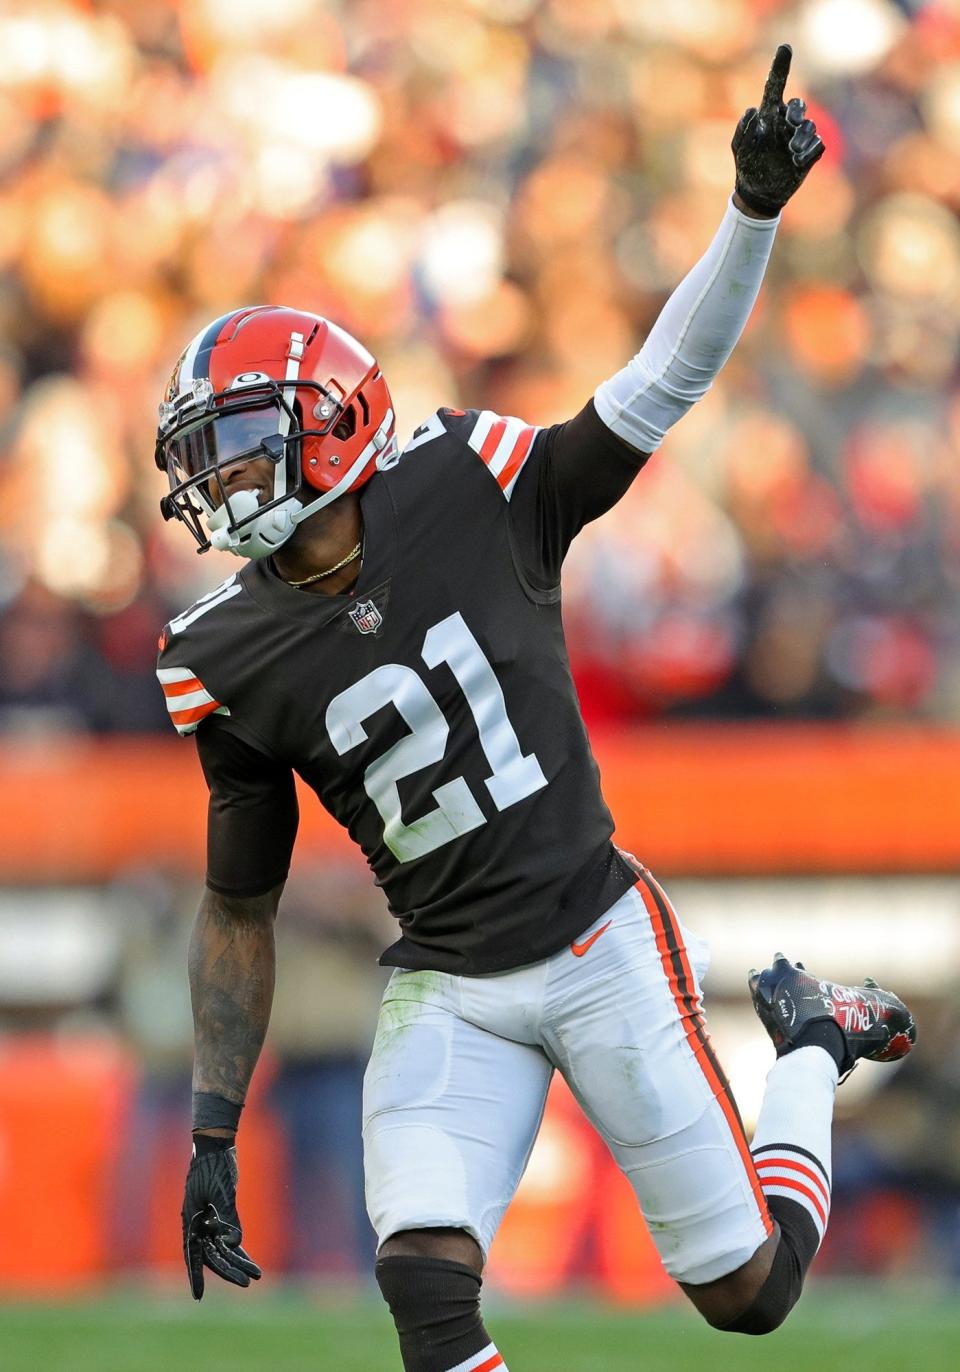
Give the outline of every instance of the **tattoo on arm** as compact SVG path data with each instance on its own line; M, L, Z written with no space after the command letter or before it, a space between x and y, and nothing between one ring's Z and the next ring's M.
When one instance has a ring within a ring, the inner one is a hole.
M213 1093L242 1104L265 1038L273 997L275 973L274 923L283 884L263 896L248 898L227 897L206 889L190 941L189 973L195 1032L194 1090Z

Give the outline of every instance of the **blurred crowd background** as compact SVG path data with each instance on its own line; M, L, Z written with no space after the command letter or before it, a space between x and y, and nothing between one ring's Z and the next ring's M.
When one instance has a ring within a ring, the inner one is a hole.
M5 1L0 19L0 726L139 731L166 726L151 670L158 627L234 568L226 555L197 558L183 529L162 526L156 506L165 484L151 461L159 393L180 348L205 321L243 302L291 303L334 316L376 351L395 394L402 441L439 404L486 406L544 424L568 418L636 350L670 289L708 245L731 187L730 135L742 110L758 98L775 43L789 37L797 52L789 90L806 96L829 151L786 214L764 294L747 335L709 397L673 433L628 500L576 544L566 582L567 623L588 716L625 721L665 715L955 719L960 708L960 623L953 612L960 576L960 401L956 387L960 286L960 3L898 0L426 0Z
M37 739L50 757L79 736L171 730L153 671L159 627L237 567L159 519L164 480L152 464L157 404L176 355L203 323L242 303L278 302L327 313L376 352L396 398L401 442L440 404L487 407L544 425L570 417L637 348L672 287L708 246L732 186L731 134L742 111L758 100L775 45L789 39L796 56L788 92L806 96L828 152L785 215L767 284L745 337L708 398L681 424L620 506L578 540L568 562L564 612L587 721L619 727L669 717L955 724L960 718L960 222L960 0L174 0L0 0L0 733ZM110 1257L77 1258L77 1271L174 1261L192 1045L183 955L197 884L158 870L119 871L88 890L36 872L36 888L0 888L0 1125L20 1114L25 1166L62 1133L64 1096L39 1095L39 1080L75 1086L77 1111L103 1106L101 1162L120 1138L139 1140L131 1165L111 1166ZM314 1210L293 1209L276 1260L289 1271L333 1274L367 1269L371 1240L360 1197L357 1093L382 981L374 957L390 936L379 895L330 867L301 873L286 902L279 998L259 1091ZM866 1114L854 1102L838 1141L835 1222L825 1260L840 1270L960 1270L960 1083L948 1045L960 1035L948 997L931 999L929 1037ZM0 1152L5 1225L20 1195L36 1204L8 1140ZM151 1193L157 1246L136 1218ZM22 1235L44 1233L24 1208ZM37 1249L36 1273L49 1274L50 1253ZM727 993L747 1020L741 985ZM22 1269L21 1241L2 1245Z

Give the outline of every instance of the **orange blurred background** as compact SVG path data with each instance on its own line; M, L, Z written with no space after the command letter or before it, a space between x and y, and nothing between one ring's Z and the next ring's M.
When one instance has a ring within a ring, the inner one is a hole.
M637 348L673 285L708 245L733 183L729 139L741 111L757 99L776 43L794 43L790 92L805 94L829 151L786 214L761 302L730 364L617 509L578 538L565 573L565 614L577 680L622 838L667 880L687 923L706 925L716 952L707 1007L747 1116L769 1059L743 1001L742 970L783 933L832 958L830 974L897 971L923 1007L921 1048L905 1069L844 1090L828 1268L854 1272L875 1261L852 1238L857 1214L902 1235L893 1260L960 1277L960 1154L960 1094L953 1069L960 899L956 884L960 691L960 386L960 2L951 0L390 0L7 0L0 13L0 1011L0 1292L18 1275L1 1255L16 1252L29 1287L175 1268L178 1192L187 1132L190 1035L183 953L201 874L202 799L191 746L172 738L153 670L158 628L236 567L160 521L152 445L160 390L181 347L204 322L239 304L272 301L329 313L375 350L395 395L401 441L439 404L485 406L544 425L570 416ZM308 832L284 907L280 995L248 1136L252 1231L291 1275L354 1277L371 1256L359 1193L356 1093L382 982L374 961L390 923L375 893L319 820ZM518 1290L589 1280L626 1299L660 1295L664 1287L607 1160L560 1098L495 1261L501 1282ZM301 1170L315 1181L316 1204L279 1227L270 1203ZM36 1209L45 1194L75 1240L54 1272ZM57 1194L39 1184L64 1133L77 1144ZM570 1177L581 1177L583 1206L570 1211Z

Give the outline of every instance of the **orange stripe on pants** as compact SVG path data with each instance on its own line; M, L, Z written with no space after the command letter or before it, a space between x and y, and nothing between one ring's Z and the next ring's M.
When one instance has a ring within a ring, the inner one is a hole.
M651 920L662 964L692 1051L728 1123L746 1172L767 1236L773 1232L773 1226L736 1104L707 1034L695 989L695 981L675 915L667 897L650 873L644 870L636 884Z

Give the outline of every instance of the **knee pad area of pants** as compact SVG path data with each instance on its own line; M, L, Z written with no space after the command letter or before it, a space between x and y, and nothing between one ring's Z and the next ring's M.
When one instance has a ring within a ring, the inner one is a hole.
M391 1312L400 1335L418 1335L444 1343L456 1341L479 1323L480 1275L469 1266L452 1261L416 1256L398 1256L378 1259L375 1270L376 1279Z
M769 1273L752 1304L734 1320L722 1326L723 1331L755 1335L760 1335L772 1332L782 1324L798 1299L803 1285L803 1270L789 1244L781 1239Z

